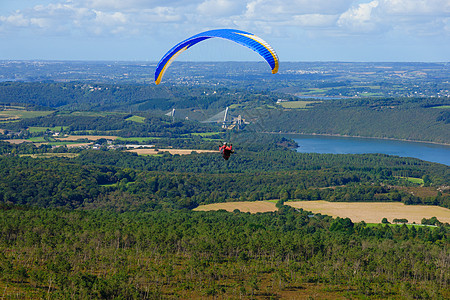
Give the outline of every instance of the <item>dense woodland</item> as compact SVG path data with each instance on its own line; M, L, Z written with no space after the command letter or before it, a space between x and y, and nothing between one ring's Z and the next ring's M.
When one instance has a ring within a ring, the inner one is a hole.
M252 215L240 213L214 212L158 211L146 213L117 213L100 210L83 212L40 209L28 209L4 205L0 211L0 247L8 251L0 253L0 278L6 288L19 285L27 288L29 297L87 299L109 299L118 297L128 299L183 298L223 296L227 298L282 297L314 288L316 297L439 299L447 298L449 294L448 249L449 227L416 227L382 225L369 227L362 223L354 224L348 219L334 219L317 215L312 218L305 212L281 206L279 212Z

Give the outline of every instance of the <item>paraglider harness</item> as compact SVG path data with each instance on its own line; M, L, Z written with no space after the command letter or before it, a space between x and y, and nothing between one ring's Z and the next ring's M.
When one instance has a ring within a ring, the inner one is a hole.
M232 145L231 143L229 147L225 141L222 146L219 149L224 159L227 160L229 159L231 154L235 152L232 149Z

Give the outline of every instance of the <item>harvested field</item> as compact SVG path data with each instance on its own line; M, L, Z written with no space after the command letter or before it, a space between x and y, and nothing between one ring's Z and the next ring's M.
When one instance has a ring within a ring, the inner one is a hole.
M10 140L6 140L4 141L12 144L20 144L26 142L30 142L24 139L8 139Z
M277 209L275 203L266 201L244 202L235 202L217 203L205 205L202 205L194 209L196 211L205 211L218 210L223 209L231 212L238 208L242 212L247 212L254 213L263 212L276 211Z
M168 152L173 155L175 154L184 155L190 154L195 151L195 152L200 153L213 153L218 152L220 151L212 150L205 150L185 149L151 149L147 148L145 149L138 149L126 150L129 152L133 152L138 154L139 155L155 155L159 153L157 152Z
M401 219L406 218L410 223L414 223L420 224L423 218L437 217L438 221L450 223L450 210L442 207L435 206L413 205L404 205L403 203L395 202L385 203L387 202L355 202L351 203L319 201L299 201L297 202L286 202L286 204L296 208L301 208L316 213L325 214L330 216L343 218L348 217L354 222L364 221L367 223L381 223L382 218L386 218L390 223L394 218Z
M440 221L444 223L450 223L450 210L442 207L435 206L413 205L407 205L397 202L355 202L351 203L319 201L298 201L296 202L285 202L285 204L297 208L334 217L349 218L354 222L364 221L367 223L381 223L382 218L386 218L390 223L395 219L406 219L411 223L415 222L420 225L422 218L428 218L435 217ZM228 211L232 211L238 209L243 212L252 212L250 213L276 211L275 202L257 201L255 202L236 202L218 203L199 206L194 210L204 211L224 209Z
M74 158L78 156L80 154L74 153L40 153L38 154L22 154L19 156L23 157L42 158L63 157L70 158Z

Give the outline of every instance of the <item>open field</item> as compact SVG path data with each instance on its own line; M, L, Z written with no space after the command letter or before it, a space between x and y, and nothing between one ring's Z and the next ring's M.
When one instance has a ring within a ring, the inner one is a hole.
M428 218L435 217L440 221L444 223L450 223L450 210L442 207L435 206L413 205L407 205L397 202L354 202L350 203L346 202L330 202L322 201L305 201L287 202L284 204L297 208L301 208L305 210L335 217L349 218L354 222L364 221L367 223L381 223L382 218L386 218L390 223L395 218L400 219L405 218L411 223L415 222L420 225L422 218ZM232 211L238 209L243 212L265 212L277 210L274 202L260 201L254 202L235 202L219 203L199 206L194 210L199 210L203 211L224 209L228 211Z
M3 140L6 142L13 144L20 144L26 142L30 142L30 141L23 139L9 139L7 140Z
M32 118L44 116L51 114L54 111L37 111L17 110L12 110L6 109L8 110L4 110L0 111L0 120L14 120L24 118Z
M139 155L155 155L159 153L160 152L168 152L173 155L175 154L184 155L190 154L195 151L195 152L200 153L213 153L218 152L220 151L212 150L205 150L185 149L151 149L147 148L145 149L138 149L126 150L129 152L133 152L138 154Z
M144 123L145 119L144 117L134 115L130 117L125 120L130 121L131 121L139 123Z
M70 136L64 137L58 138L60 137L56 138L60 141L75 141L81 139L87 139L91 141L95 141L101 139L115 140L119 137L115 136L106 136L88 135L72 135Z
M41 153L37 154L22 154L18 156L24 157L41 158L64 157L69 158L72 158L76 157L80 154L74 153Z
M307 105L310 104L321 102L322 101L305 101L299 100L301 101L290 101L277 103L280 105L284 108L295 109L303 109L307 108Z
M450 105L438 105L440 106L434 106L430 108L446 109L450 109Z
M62 127L62 129L66 129L70 126L63 126L45 127L40 127L34 126L32 127L28 127L28 131L32 133L40 132L44 132L48 130L53 131L60 131Z
M355 202L351 203L345 202L310 201L286 202L286 204L296 208L301 208L315 213L319 213L342 218L348 217L354 222L364 221L367 223L380 223L383 218L387 218L390 223L395 218L399 219L406 218L410 224L414 222L420 224L423 218L437 217L439 221L450 223L450 210L442 207L435 206L413 205L407 205L397 202Z
M223 209L231 212L238 208L242 212L247 212L254 213L263 212L276 211L277 209L274 202L264 201L247 202L235 202L217 203L205 205L202 205L194 209L194 211L202 211L219 210Z

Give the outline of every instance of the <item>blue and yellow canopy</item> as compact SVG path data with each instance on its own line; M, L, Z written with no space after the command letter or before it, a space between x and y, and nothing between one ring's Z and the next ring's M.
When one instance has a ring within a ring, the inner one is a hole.
M210 38L221 38L230 40L247 47L253 50L262 56L270 66L273 74L277 73L279 63L277 54L269 44L257 36L251 33L239 30L231 29L217 29L215 30L206 31L195 35L179 43L167 52L158 63L155 73L155 83L159 84L165 72L172 62L184 51L188 49L192 46L200 42Z

